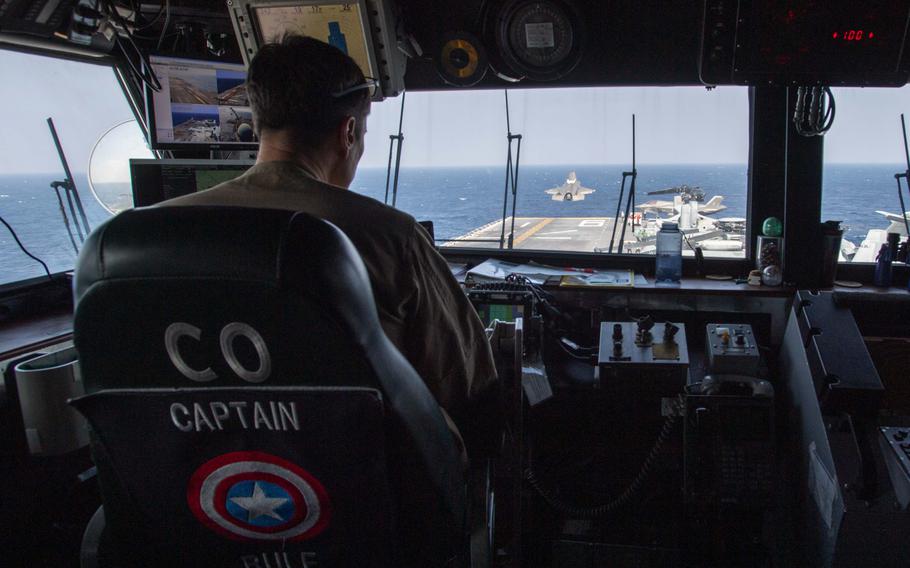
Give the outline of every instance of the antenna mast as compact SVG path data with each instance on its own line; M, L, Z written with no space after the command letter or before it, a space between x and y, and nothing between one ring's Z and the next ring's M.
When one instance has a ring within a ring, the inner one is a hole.
M901 178L907 180L908 184L908 191L910 191L910 150L908 150L908 139L904 113L901 116L902 131L905 155L907 169L902 173L894 174L896 180L898 193L902 214L903 221L909 238L910 236L910 223L907 218L907 213L901 187Z
M55 181L50 184L51 188L55 190L62 215L72 244L78 254L78 247L59 191L63 189L71 216L75 225L76 231L80 242L84 242L91 229L69 167L52 118L48 117L47 122L66 177L63 181Z
M511 133L508 91L504 89L507 127L507 135L508 147L504 193L502 220L501 224L500 249L504 248L507 242L509 249L513 249L514 241L514 234L518 181L519 164L522 135ZM506 242L505 225L508 208L508 202L510 190L512 198L511 228ZM517 147L514 160L513 159L513 141L517 141Z
M388 204L389 200L389 195L390 179L392 171L392 162L393 148L395 151L395 158L394 175L392 189L392 199L391 206L395 208L397 201L397 196L401 156L404 137L403 134L403 119L405 104L406 91L402 91L402 95L400 113L399 126L397 135L390 135L390 142L386 184L384 203Z
M634 231L635 224L634 219L635 194L637 174L636 163L636 117L633 113L632 118L632 170L622 172L622 183L615 216L611 234L611 238L608 252L613 254L617 227L620 222L620 215L627 179L631 177L629 192L626 201L625 214L622 220L622 226L618 248L617 252L622 253L626 227L630 217L630 210L632 215L632 230Z

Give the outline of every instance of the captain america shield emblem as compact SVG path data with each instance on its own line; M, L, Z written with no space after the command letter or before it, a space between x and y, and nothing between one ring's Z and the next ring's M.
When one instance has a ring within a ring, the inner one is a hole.
M216 457L200 466L191 477L187 489L187 497L189 508L197 519L216 532L236 540L275 541L295 541L311 539L323 531L329 524L331 513L328 495L321 483L311 474L299 466L281 458L263 452L233 452Z

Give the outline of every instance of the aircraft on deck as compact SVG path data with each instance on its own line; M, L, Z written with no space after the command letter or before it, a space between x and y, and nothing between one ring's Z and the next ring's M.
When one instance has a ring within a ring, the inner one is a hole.
M687 201L680 197L676 197L673 201L663 200L654 200L635 206L643 212L653 212L667 214L678 215L684 205L688 205L697 207L697 212L702 215L710 215L727 209L727 206L722 205L723 196L714 196L708 202L703 204L692 201Z

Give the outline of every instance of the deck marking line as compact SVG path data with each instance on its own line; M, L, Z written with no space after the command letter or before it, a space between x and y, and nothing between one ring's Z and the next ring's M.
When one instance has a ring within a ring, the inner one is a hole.
M553 218L545 218L534 226L518 237L514 239L513 243L513 247L515 247L524 241L547 225L553 221Z

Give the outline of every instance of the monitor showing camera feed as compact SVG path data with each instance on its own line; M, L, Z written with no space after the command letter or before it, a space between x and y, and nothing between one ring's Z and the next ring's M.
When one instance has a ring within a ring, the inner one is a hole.
M476 303L474 306L481 320L485 326L490 326L494 319L507 322L513 322L520 317L525 317L525 306L521 304Z
M291 5L250 5L253 17L262 44L277 42L287 33L302 35L318 39L336 47L351 57L360 67L365 76L377 78L379 74L374 66L361 12L361 7L358 3L330 2L312 3L308 2Z
M258 141L254 133L251 109L245 87L246 71L244 65L156 56L152 56L149 61L161 84L161 90L156 92L149 89L150 145L157 149L175 149L197 146L216 148L247 149L256 148Z
M167 200L205 190L240 176L254 164L253 160L201 160L179 159L170 160L130 159L133 201L136 207L151 206Z

